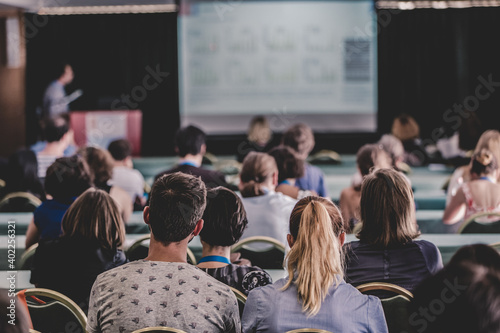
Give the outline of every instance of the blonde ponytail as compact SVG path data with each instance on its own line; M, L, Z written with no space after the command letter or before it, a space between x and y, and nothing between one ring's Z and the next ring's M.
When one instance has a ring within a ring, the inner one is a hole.
M333 284L338 285L343 277L343 271L341 255L342 248L338 237L342 229L343 221L339 210L332 202L322 198L314 197L306 197L297 203L292 213L290 221L290 229L295 242L286 257L287 267L289 278L283 290L287 289L292 283L296 285L299 297L302 301L302 309L309 316L315 316L319 311L322 303Z

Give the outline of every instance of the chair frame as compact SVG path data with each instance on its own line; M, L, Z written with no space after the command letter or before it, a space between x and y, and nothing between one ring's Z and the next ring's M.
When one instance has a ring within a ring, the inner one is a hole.
M169 327L165 327L159 326L161 327L151 327L139 329L132 332L133 333L141 333L162 331L166 332L177 333L188 333L184 331L179 329Z
M458 234L462 234L465 228L470 224L474 222L478 223L479 224L488 225L486 224L490 222L486 222L484 223L475 221L477 218L485 216L496 216L500 219L500 213L494 212L482 212L475 214L470 217L465 221L463 222L457 231Z
M243 303L244 304L246 303L247 297L246 295L239 290L233 287L230 287L231 290L235 295L238 301Z
M257 242L261 242L268 243L273 245L280 250L284 252L285 252L285 245L279 241L271 237L263 236L254 236L245 239L232 246L231 251L232 252L236 252L250 243ZM256 252L260 252L257 250L252 250L252 251Z
M130 251L132 251L142 245L143 242L151 239L151 235L147 233L147 235L142 236L135 241L125 252L126 252L127 256ZM187 256L193 265L197 265L197 261L191 249L187 248Z
M41 205L42 201L34 195L28 192L14 192L7 194L0 202L0 206L9 200L16 197L25 198L29 200L36 205L39 206Z
M414 297L412 293L406 289L397 285L389 283L381 282L370 282L372 283L368 283L360 285L356 287L361 293L365 293L366 291L379 290L383 290L392 292L398 295L400 295L406 298L410 301Z
M19 263L19 267L18 269L22 270L31 269L28 267L29 268L24 267L28 259L32 257L34 255L39 244L37 242L26 249L21 256Z
M314 333L332 333L332 332L320 329L304 328L300 329L297 329L285 332L288 333L309 333L307 332Z
M32 288L30 289L25 289L24 291L26 298L30 296L41 297L48 297L54 300L60 302L64 306L68 308L75 316L82 327L86 329L87 322L87 318L85 314L81 308L73 301L68 297L63 294L53 290L42 288Z

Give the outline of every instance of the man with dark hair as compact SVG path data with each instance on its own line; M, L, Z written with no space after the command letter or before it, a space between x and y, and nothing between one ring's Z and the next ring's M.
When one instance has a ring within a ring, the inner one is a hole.
M38 168L38 174L39 178L44 178L48 167L58 158L64 156L64 152L73 141L73 131L70 129L68 120L62 116L58 116L56 117L44 119L44 135L47 141L46 145L41 151L37 152Z
M152 187L150 205L144 209L144 220L151 230L151 237L148 257L144 260L132 262L106 272L98 276L91 293L87 325L87 331L91 333L107 331L131 332L145 327L168 326L190 332L241 332L238 306L235 296L227 286L209 276L186 262L188 242L199 233L203 226L202 216L206 205L206 185L198 178L178 172L160 177Z
M282 140L282 144L291 148L297 153L297 156L305 162L310 153L314 147L315 143L314 135L312 129L305 124L301 123L291 126L283 135ZM295 186L302 190L308 190L315 191L320 197L327 197L327 191L323 173L318 167L313 166L308 163L305 163L305 172L303 177L296 179Z
M238 242L242 235L248 223L245 210L242 202L239 196L232 191L222 187L218 187L213 189L208 190L207 201L207 205L203 215L204 227L200 233L200 238L203 248L202 257L199 262L198 267L202 269L210 275L222 282L241 291L246 295L254 288L272 283L271 277L264 271L260 268L255 266L250 266L245 263L231 263L231 246Z
M66 92L64 87L73 81L74 75L72 68L69 64L63 62L59 64L55 74L56 79L50 83L44 93L42 109L42 118L53 117L69 111L69 103L70 103L82 95L82 90L77 90L70 95L66 96Z
M201 167L203 157L206 151L206 143L205 145L206 135L202 130L194 126L188 126L178 130L175 137L175 148L180 159L179 163L175 167L160 173L154 178L157 179L163 175L177 172L181 172L201 177L201 178L210 189L218 186L230 187L227 183L223 174L219 172L205 169Z
M75 156L58 158L47 170L45 181L45 192L53 198L45 201L34 211L32 220L26 232L26 237L25 244L27 248L36 243L41 239L49 240L58 238L62 234L61 225L62 219L67 210L77 197L89 188L93 186L93 180L87 164L81 157L74 155Z
M111 142L108 147L108 150L113 158L114 162L113 172L111 180L113 184L125 190L129 195L136 208L141 208L145 205L146 201L144 197L144 191L145 181L143 176L139 171L134 169L131 156L132 148L130 142L125 139L120 139Z

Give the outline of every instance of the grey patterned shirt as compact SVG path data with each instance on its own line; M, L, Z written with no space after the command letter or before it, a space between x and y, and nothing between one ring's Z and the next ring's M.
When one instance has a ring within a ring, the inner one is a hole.
M211 277L196 267L186 263L179 263L138 260L100 274L93 285L90 298L87 327L88 332L129 332L146 327L165 326L181 329L187 332L230 332L241 333L241 327L237 300L229 287Z

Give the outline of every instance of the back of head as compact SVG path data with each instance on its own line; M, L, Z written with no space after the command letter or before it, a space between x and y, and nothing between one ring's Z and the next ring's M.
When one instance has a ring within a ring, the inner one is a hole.
M38 164L36 156L34 152L30 150L19 150L10 156L8 161L6 173L6 179L5 179L8 192L21 191L32 191L35 189L42 189L41 183L38 174Z
M50 143L52 142L56 142L60 141L69 130L69 124L66 118L60 116L55 117L44 120L44 132L45 140Z
M73 198L77 197L90 187L93 186L93 181L87 163L81 157L74 155L75 156L58 158L47 170L45 181L45 191L55 199L61 202L70 202Z
M240 173L240 192L243 197L253 197L263 195L266 193L262 186L271 179L274 173L278 171L274 158L266 153L254 152L250 152L244 159Z
M207 191L207 202L205 210L203 214L204 226L200 233L201 240L211 246L222 246L226 247L231 246L239 241L248 223L245 210L241 199L232 191L223 187L218 187Z
M392 165L395 166L398 161L403 160L405 151L403 145L400 140L393 135L389 134L384 134L378 142L379 146L388 154L392 161Z
M331 287L342 280L343 274L343 268L341 256L342 249L339 238L343 230L343 220L340 211L330 200L319 197L306 197L297 202L291 214L290 221L290 233L295 242L286 256L287 267L289 278L287 284L283 287L283 291L293 284L297 287L299 297L302 301L302 309L310 316L314 316L320 310L321 304Z
M474 244L461 247L453 256L448 263L447 266L456 266L461 265L465 263L469 263L478 265L486 267L487 269L496 271L500 274L500 254L494 249L490 246L483 244Z
M397 138L402 141L407 141L419 138L420 134L419 126L415 119L409 115L403 114L394 119L392 127L392 134Z
M414 297L409 309L414 327L419 332L431 332L454 333L459 332L492 333L500 332L500 278L499 273L471 263L465 264L449 266L423 282L414 292Z
M498 169L498 165L497 161L495 157L491 151L482 148L479 152L473 154L471 161L471 173L474 173L480 176L483 175L491 175L494 171Z
M278 183L288 179L294 178L292 179L303 177L305 169L303 160L298 158L295 152L290 148L286 146L281 145L272 149L267 153L275 159L278 169Z
M312 130L307 124L299 123L289 128L283 135L282 140L282 144L291 148L296 151L300 158L305 160L314 147L315 143L314 135Z
M100 248L109 251L114 251L122 246L125 239L125 228L118 207L112 198L104 191L91 188L86 191L73 203L65 214L62 221L63 236L85 239L100 246Z
M362 223L362 227L357 236L361 241L381 247L404 244L414 239L419 236L415 215L415 210L413 194L410 186L404 177L401 173L392 169L379 169L365 177L362 184L360 206L360 219Z
M248 139L249 141L258 143L263 145L267 143L271 138L271 131L270 127L269 122L264 116L255 116L251 121L249 126L248 135Z
M201 153L201 147L205 144L206 138L206 134L200 129L194 126L188 126L178 130L175 137L175 145L177 152L179 156L183 157L189 154L192 155L197 155Z
M356 157L356 162L362 176L365 176L375 169L382 168L390 168L392 164L390 158L386 152L378 145L374 144L364 144L358 151Z
M108 147L108 150L114 160L118 161L122 161L126 159L127 157L131 156L132 148L132 147L129 141L125 139L120 139L111 142Z
M480 137L475 148L474 153L480 153L483 148L493 153L497 162L500 161L500 132L496 130L486 130Z
M79 154L84 157L93 175L95 186L102 187L106 185L108 181L112 176L113 164L113 160L109 152L100 148L94 147L86 147L79 150Z
M178 242L184 239L192 233L197 223L202 217L206 204L206 199L207 191L204 183L200 178L179 172L165 175L157 179L152 188L150 196L149 222L154 239L166 245L172 242Z

